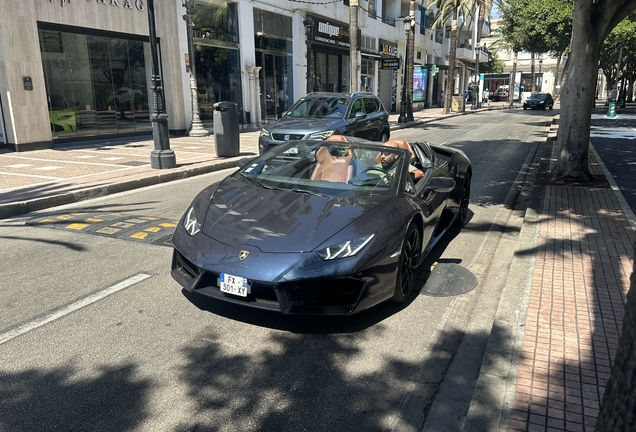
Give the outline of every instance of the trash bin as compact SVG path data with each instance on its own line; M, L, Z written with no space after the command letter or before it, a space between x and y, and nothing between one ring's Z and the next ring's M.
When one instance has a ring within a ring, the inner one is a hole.
M238 156L240 151L239 134L239 123L237 105L235 102L218 102L213 105L214 111L213 119L214 129L214 138L216 155L220 157L231 157Z

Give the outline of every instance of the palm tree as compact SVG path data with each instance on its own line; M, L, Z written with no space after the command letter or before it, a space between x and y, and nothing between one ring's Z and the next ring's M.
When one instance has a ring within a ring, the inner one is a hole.
M451 21L451 31L449 59L449 69L444 94L444 104L443 113L447 115L450 111L452 97L454 90L454 73L456 58L458 23L458 16L468 17L476 0L430 0L428 5L436 8L437 12L433 27L438 29L445 27L449 20Z
M490 11L494 0L476 0L476 4L478 8L477 29L476 33L477 37L475 43L475 76L479 78L480 61L481 39L481 32L484 23L486 10ZM473 97L473 107L477 106L476 105L477 101L481 99L481 95L476 95L474 92Z

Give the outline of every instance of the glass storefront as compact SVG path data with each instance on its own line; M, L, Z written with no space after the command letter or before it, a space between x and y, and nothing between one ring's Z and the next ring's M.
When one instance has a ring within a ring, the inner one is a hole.
M237 4L219 0L195 0L193 41L200 114L201 121L208 126L213 123L213 104L222 101L229 101L238 104L239 113L242 113L241 80L240 67Z
M295 99L293 93L293 74L289 73L293 70L292 54L292 41L256 36L256 66L261 67L260 75L261 101L262 118L269 122L276 120L294 103Z
M133 39L126 39L68 31L55 30L44 27L39 29L39 36L49 108L50 125L54 139L151 132L148 86L151 68L149 50L149 43Z
M348 55L340 55L317 51L313 51L314 63L314 83L313 85L314 91L337 92L349 92L348 82L349 78L349 70L350 64Z
M375 60L365 58L361 58L361 80L360 91L374 92Z

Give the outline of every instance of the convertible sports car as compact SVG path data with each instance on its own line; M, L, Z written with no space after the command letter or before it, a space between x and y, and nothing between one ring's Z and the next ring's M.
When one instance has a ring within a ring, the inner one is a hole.
M460 151L419 142L411 143L410 148L398 148L351 137L342 138L345 142L315 141L290 141L246 162L234 173L201 191L184 214L173 236L174 247L171 274L187 291L242 305L294 314L346 315L355 313L389 299L398 302L405 301L413 291L416 269L441 236L454 224L462 226L467 216L472 171L469 159ZM424 176L414 182L411 164L424 172Z

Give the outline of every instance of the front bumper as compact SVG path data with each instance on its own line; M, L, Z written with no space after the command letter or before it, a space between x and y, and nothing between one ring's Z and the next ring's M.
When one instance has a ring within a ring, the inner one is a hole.
M390 298L394 293L395 271L381 274L371 269L354 275L325 278L303 279L278 283L248 279L250 290L246 298L221 292L218 284L219 272L206 270L196 266L178 251L174 249L171 275L186 290L219 300L250 307L292 314L319 315L350 315L366 309Z

